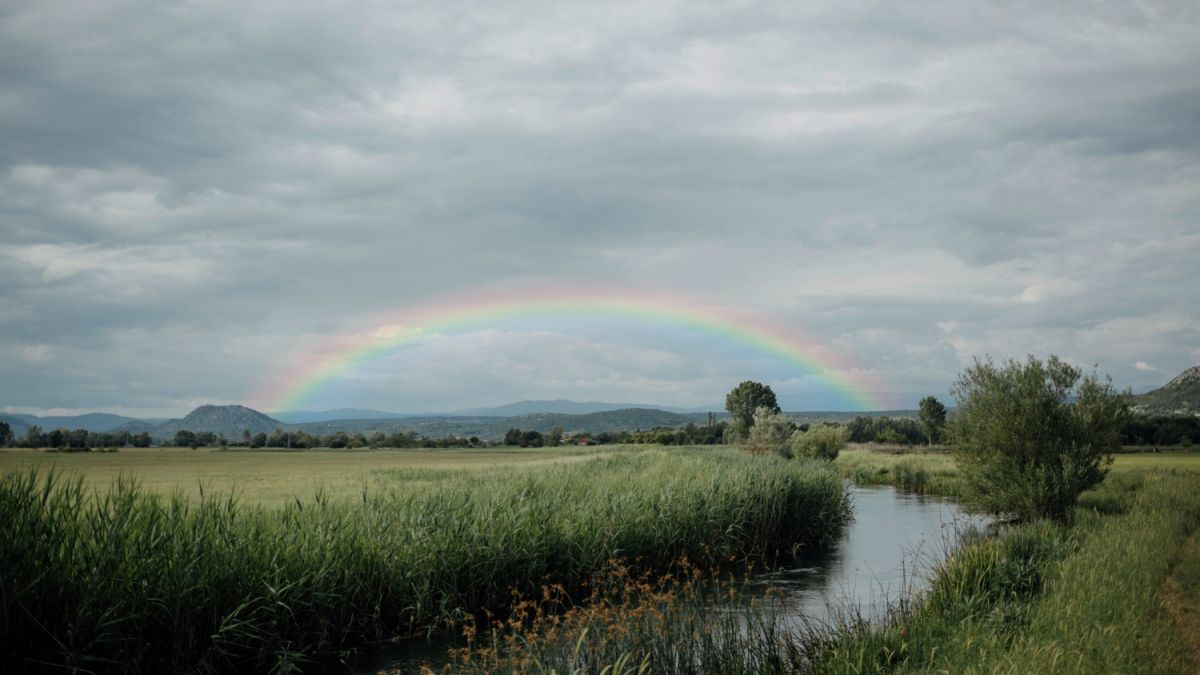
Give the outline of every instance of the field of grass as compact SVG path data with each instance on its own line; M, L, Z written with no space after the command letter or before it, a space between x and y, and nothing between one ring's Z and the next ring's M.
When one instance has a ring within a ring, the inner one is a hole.
M948 450L928 451L923 448L906 448L902 446L878 446L874 444L852 444L842 452L834 463L842 476L860 485L892 485L903 489L930 494L951 497L960 495L962 487L958 481L958 472L953 456ZM1111 471L1112 479L1119 481L1127 474L1153 470L1200 471L1200 453L1184 452L1148 453L1124 453L1115 455Z
M278 504L311 497L319 487L329 496L359 496L364 488L371 492L394 487L407 476L413 481L426 481L442 472L484 472L516 467L539 469L558 464L585 461L609 452L634 450L629 446L601 446L594 448L566 447L542 448L451 449L309 450L295 452L172 448L124 448L115 453L51 453L38 450L0 449L0 474L36 467L81 476L88 490L108 490L120 476L135 478L146 491L167 495L177 492L196 500L203 489L209 493L226 494L234 490L242 503Z
M512 592L533 593L550 583L577 594L581 584L621 560L634 572L664 570L683 558L709 569L790 544L817 545L835 535L849 515L849 501L839 476L825 463L752 456L721 448L640 449L589 454L517 452L504 467L453 464L478 462L452 451L371 453L212 453L208 457L188 451L53 456L59 468L106 467L107 476L87 478L104 489L93 493L80 478L49 476L44 465L30 469L31 457L5 453L7 466L0 488L0 671L62 670L134 672L287 671L310 654L437 627L472 612L508 607ZM347 476L326 494L279 501L279 496L310 488L317 467L338 466ZM265 502L232 499L221 487L238 486L253 472L261 472ZM194 480L212 480L204 495L167 497L156 491ZM132 474L156 486L152 490L112 476L136 464ZM224 469L225 461L246 461L241 471ZM308 472L287 473L306 460ZM427 466L411 464L427 454Z

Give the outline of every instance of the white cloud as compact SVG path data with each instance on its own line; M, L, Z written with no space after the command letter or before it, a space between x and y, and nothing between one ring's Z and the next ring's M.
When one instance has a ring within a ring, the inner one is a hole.
M165 409L199 400L236 400L333 345L403 335L405 326L377 320L456 295L596 286L681 294L709 305L756 313L836 347L911 400L943 389L973 355L1069 354L1139 388L1196 363L1200 299L1197 182L1200 178L1200 22L1185 5L929 4L610 3L377 5L346 13L315 1L247 8L211 1L153 13L144 2L96 5L30 2L0 18L0 57L9 76L0 89L0 348L19 357L0 364L0 401L47 408ZM552 391L676 403L711 399L727 379L762 364L743 354L713 353L714 365L697 375L689 335L650 331L605 340L549 321L538 327L560 339L432 338L419 351L430 360L416 370L450 397L501 400ZM394 389L343 392L363 404ZM49 362L25 358L30 345L46 346ZM464 364L496 378L471 380Z

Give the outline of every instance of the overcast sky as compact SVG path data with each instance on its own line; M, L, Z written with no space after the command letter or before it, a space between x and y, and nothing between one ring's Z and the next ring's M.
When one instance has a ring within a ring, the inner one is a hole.
M488 289L524 291L569 285L673 293L716 307L737 307L816 337L885 385L876 394L903 408L929 392L944 397L957 372L975 356L1061 355L1141 392L1200 362L1200 20L1198 3L1067 2L779 3L361 2L38 2L0 2L0 409L24 412L103 410L138 415L180 415L199 403L245 403L282 369L332 340L369 331L379 317ZM553 317L443 334L347 373L305 404L309 408L359 406L401 411L456 409L539 397L706 406L747 376L771 383L787 409L846 407L822 375L678 328L557 321Z

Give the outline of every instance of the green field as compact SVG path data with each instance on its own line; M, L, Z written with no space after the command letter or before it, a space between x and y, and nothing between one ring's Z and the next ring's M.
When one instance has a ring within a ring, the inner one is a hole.
M44 470L53 469L82 477L88 489L107 489L121 476L133 477L148 491L166 495L177 492L196 500L203 490L211 494L235 492L243 503L279 504L299 498L310 499L319 487L331 496L359 496L364 488L370 491L394 487L406 477L418 482L426 481L438 471L484 472L517 467L533 469L594 459L602 452L626 451L630 448L617 446L601 450L571 447L543 448L452 449L259 451L222 451L215 449L161 448L125 448L116 453L51 453L38 450L10 449L0 450L0 474L34 467Z

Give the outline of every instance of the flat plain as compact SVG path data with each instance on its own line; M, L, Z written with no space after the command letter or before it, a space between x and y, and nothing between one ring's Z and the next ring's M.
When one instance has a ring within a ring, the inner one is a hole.
M405 479L418 482L442 472L488 472L500 469L523 467L534 468L585 461L618 448L626 450L633 446L613 446L607 450L566 446L549 448L324 450L310 450L289 452L175 448L124 448L115 453L56 453L23 449L0 450L0 474L31 468L60 470L67 477L81 476L88 490L107 490L120 476L134 477L146 490L166 495L177 492L194 499L202 493L227 494L232 490L242 503L253 502L269 505L309 498L319 489L329 496L355 496Z

